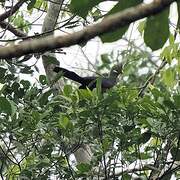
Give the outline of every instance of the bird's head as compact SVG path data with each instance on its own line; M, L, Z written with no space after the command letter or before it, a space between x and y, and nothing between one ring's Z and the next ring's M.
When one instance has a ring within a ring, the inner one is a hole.
M111 78L116 78L121 74L123 73L123 64L121 63L118 64L113 66L111 69L109 76Z

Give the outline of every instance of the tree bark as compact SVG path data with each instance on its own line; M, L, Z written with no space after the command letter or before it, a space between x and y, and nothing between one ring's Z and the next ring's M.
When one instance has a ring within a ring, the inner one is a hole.
M64 0L55 0L50 2L50 6L49 6L47 14L44 20L42 29L42 33L48 32L52 32L47 35L53 34L54 31L53 31L56 25L57 21L61 8L63 1ZM90 147L87 145L81 145L74 153L77 163L89 163L92 157L92 153ZM57 66L57 61L53 63L50 64L48 61L47 56L55 57L55 54L53 53L47 52L46 51L45 56L42 57L44 67L48 78L50 82L54 79L55 75L55 74L53 71L54 67ZM58 81L55 85L55 89L59 90L62 88L63 84L63 82L62 81Z

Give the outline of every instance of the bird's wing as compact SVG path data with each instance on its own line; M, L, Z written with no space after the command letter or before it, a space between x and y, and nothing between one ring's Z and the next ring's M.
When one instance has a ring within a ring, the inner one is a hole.
M102 89L108 89L112 88L115 84L115 81L111 80L113 79L106 78L102 78L102 82L101 85Z
M90 90L94 90L92 89L96 88L96 84L97 80L96 82L97 78L98 77L91 76L89 77L84 77L84 85L83 83L84 87L88 87Z
M99 77L101 81L101 85L102 89L107 89L111 88L115 85L115 81L112 79L101 77ZM97 87L96 86L96 85L98 77L84 77L84 79L86 82L86 84L85 85L91 89L91 90Z

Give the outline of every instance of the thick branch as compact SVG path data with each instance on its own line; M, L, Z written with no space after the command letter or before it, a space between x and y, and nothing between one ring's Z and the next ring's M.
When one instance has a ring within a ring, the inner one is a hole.
M0 22L3 21L10 16L16 12L22 5L25 1L28 1L26 0L21 0L19 1L9 10L0 15Z
M0 58L7 58L18 57L27 54L32 53L43 52L54 49L59 48L66 47L88 41L96 36L98 36L108 32L113 31L117 29L125 26L135 21L145 17L159 13L173 2L177 1L175 0L161 0L157 1L153 1L152 3L148 4L142 4L132 8L129 8L123 11L107 17L99 23L95 24L75 33L63 36L53 37L51 36L43 38L36 40L30 40L27 42L23 42L18 45L14 45L7 47L0 48Z

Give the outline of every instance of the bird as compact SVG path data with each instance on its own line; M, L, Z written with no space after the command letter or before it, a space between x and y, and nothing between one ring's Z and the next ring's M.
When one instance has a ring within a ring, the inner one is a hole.
M115 85L117 81L117 77L121 74L122 74L123 67L122 63L118 63L120 64L115 65L112 67L108 77L89 76L83 77L79 76L79 75L72 71L70 71L64 68L57 66L52 70L57 73L62 72L63 76L69 79L79 83L82 84L79 87L79 89L85 89L89 88L90 90L94 90L92 89L96 88L97 80L99 77L101 80L101 87L103 91L107 91L106 90L111 88Z

